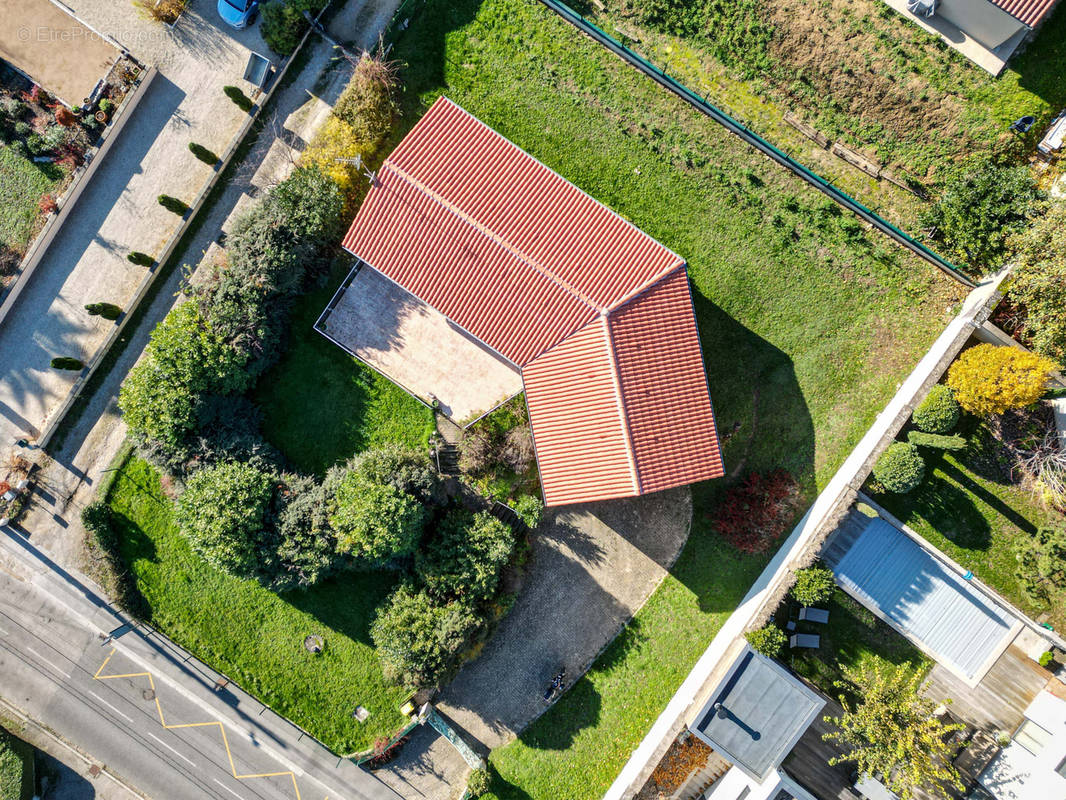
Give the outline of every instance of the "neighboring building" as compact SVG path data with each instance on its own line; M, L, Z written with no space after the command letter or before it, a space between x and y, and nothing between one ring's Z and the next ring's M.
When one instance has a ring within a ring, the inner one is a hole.
M1057 0L886 0L888 5L942 38L945 42L991 74L998 75L1022 41L1049 16Z
M1051 681L1049 688L1055 687L1055 692L1046 690L1037 695L1024 712L1025 719L1014 733L1010 744L1001 751L979 777L980 784L998 800L1049 800L1066 797L1066 698L1066 687L1058 681Z
M688 728L716 752L732 763L733 767L706 794L711 800L742 798L749 800L788 798L808 800L811 796L778 767L825 706L825 700L778 663L755 652L745 643Z
M445 98L440 98L384 162L343 243L362 263L357 269L377 271L409 294L411 304L420 303L488 350L522 377L545 500L548 506L634 496L722 476L723 468L684 260ZM343 317L335 325L328 321L318 328L354 354L359 350L342 342ZM449 367L449 377L466 372L477 381L471 355ZM344 301L338 295L324 316Z

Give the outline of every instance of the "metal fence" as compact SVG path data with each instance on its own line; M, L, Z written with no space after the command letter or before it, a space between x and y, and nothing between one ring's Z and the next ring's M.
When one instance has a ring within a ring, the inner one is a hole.
M652 63L628 48L565 4L556 0L539 0L547 7L609 50L752 146L885 234L964 285L972 288L977 285L960 269L896 226L790 156Z

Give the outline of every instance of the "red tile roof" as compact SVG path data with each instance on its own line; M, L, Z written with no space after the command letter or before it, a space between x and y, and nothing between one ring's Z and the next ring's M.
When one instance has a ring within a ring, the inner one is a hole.
M343 242L346 248L522 369L545 501L550 505L637 495L722 475L723 470L683 260L445 98L440 98L387 159Z
M1039 24L1055 5L1058 0L990 0L994 4L1031 28Z

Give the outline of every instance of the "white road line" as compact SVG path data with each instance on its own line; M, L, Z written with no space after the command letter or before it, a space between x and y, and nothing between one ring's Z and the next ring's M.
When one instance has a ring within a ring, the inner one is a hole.
M94 692L88 690L88 693L94 697L100 702L112 709L113 711L132 723L134 720L126 714L121 711L113 705L105 700Z
M214 782L221 786L235 796L243 800L241 796L217 779L214 779Z
M36 657L50 666L56 671L68 679L71 679L71 675L67 673L54 664L52 661L40 654L32 648L26 645L25 649Z
M157 736L149 732L148 735L164 747L168 749L194 767L197 766L195 762L190 759L176 749L165 742Z

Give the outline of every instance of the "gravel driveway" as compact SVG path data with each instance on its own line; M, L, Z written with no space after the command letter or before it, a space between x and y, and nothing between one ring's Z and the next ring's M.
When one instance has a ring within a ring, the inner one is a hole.
M677 558L689 534L692 510L690 490L686 487L637 498L571 506L554 513L534 536L530 568L517 602L477 660L466 666L436 701L437 709L461 731L469 743L485 752L510 742L546 708L541 694L559 667L565 665L568 684L582 674L654 591ZM397 760L376 774L403 796L443 800L461 793L467 767L448 743L430 731L418 731Z

